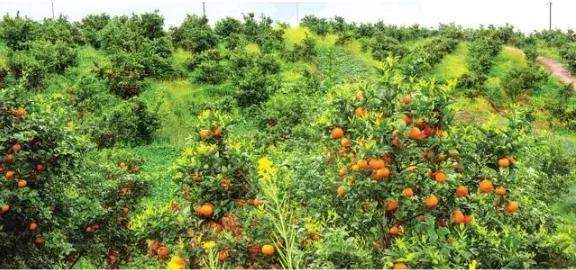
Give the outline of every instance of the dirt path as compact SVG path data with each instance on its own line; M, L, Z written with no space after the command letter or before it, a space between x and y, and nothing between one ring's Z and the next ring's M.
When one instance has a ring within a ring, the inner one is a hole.
M562 82L566 84L571 84L574 90L576 91L576 77L569 72L562 64L553 59L548 58L544 57L538 57L537 60L540 64L544 65L549 72L558 79Z

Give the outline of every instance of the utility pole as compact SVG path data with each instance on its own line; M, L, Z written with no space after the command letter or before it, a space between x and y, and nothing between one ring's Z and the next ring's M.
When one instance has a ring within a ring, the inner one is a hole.
M54 0L52 0L51 3L52 17L52 19L55 19L54 4Z
M552 3L550 0L549 5L549 30L552 30Z
M206 17L206 9L205 2L202 2L203 16L205 19Z

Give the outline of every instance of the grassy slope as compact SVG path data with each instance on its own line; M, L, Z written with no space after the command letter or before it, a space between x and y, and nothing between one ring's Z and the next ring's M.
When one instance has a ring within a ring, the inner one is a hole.
M445 56L439 64L435 66L432 72L433 77L439 80L446 80L457 79L468 71L467 61L468 53L468 42L461 42L455 50L455 51Z

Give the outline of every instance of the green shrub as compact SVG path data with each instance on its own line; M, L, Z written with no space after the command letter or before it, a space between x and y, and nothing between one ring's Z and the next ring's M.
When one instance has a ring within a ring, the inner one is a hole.
M199 17L195 15L187 15L186 19L182 23L179 27L172 29L172 38L175 45L196 53L198 53L215 47L217 42L216 36L208 24L208 20L203 17Z
M568 68L574 72L576 72L576 43L571 43L565 45L561 48L560 53L562 60L568 67Z
M108 111L104 111L102 115L96 116L95 123L96 127L91 128L92 135L96 143L100 147L111 147L118 144L129 145L136 145L149 142L153 139L153 134L159 125L158 120L156 115L148 111L146 105L141 101L132 99L123 101Z
M0 37L5 41L7 46L13 50L22 50L28 48L28 43L34 40L38 37L38 28L41 26L36 22L28 18L23 18L19 16L13 17L8 16L10 15L5 15L0 23Z
M537 66L532 65L528 66L516 66L509 70L507 72L502 80L502 86L506 94L513 100L517 98L521 95L526 93L530 94L534 89L542 80L546 79L546 73L541 69Z
M383 61L391 54L395 56L402 56L404 53L404 48L400 45L399 41L392 37L386 36L381 32L377 32L379 33L375 34L372 40L369 44L369 48L370 48L373 56L376 59Z
M107 26L111 19L108 14L99 14L97 15L89 15L83 18L82 19L79 25L84 41L89 44L96 48L100 48L99 35L99 31L103 29Z

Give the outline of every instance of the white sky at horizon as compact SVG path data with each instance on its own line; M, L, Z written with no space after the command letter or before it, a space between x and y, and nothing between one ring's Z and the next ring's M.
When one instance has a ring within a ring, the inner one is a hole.
M548 29L548 0L420 0L340 1L301 1L297 2L283 1L232 1L206 1L207 15L211 22L229 16L239 18L245 13L252 12L269 16L276 21L289 23L293 25L297 22L297 13L299 18L309 14L324 17L343 16L347 21L364 22L374 22L381 20L388 24L436 26L440 23L448 23L452 22L468 27L476 27L489 24L500 25L508 23L525 32ZM115 15L149 12L157 10L164 16L166 25L178 25L184 19L186 14L202 14L202 1L194 0L165 0L159 1L143 0L54 0L55 15L63 14L72 20L78 20L87 15L104 12ZM9 14L14 16L18 10L21 15L37 20L51 16L51 0L0 0L0 15ZM576 29L576 0L553 0L553 29Z

